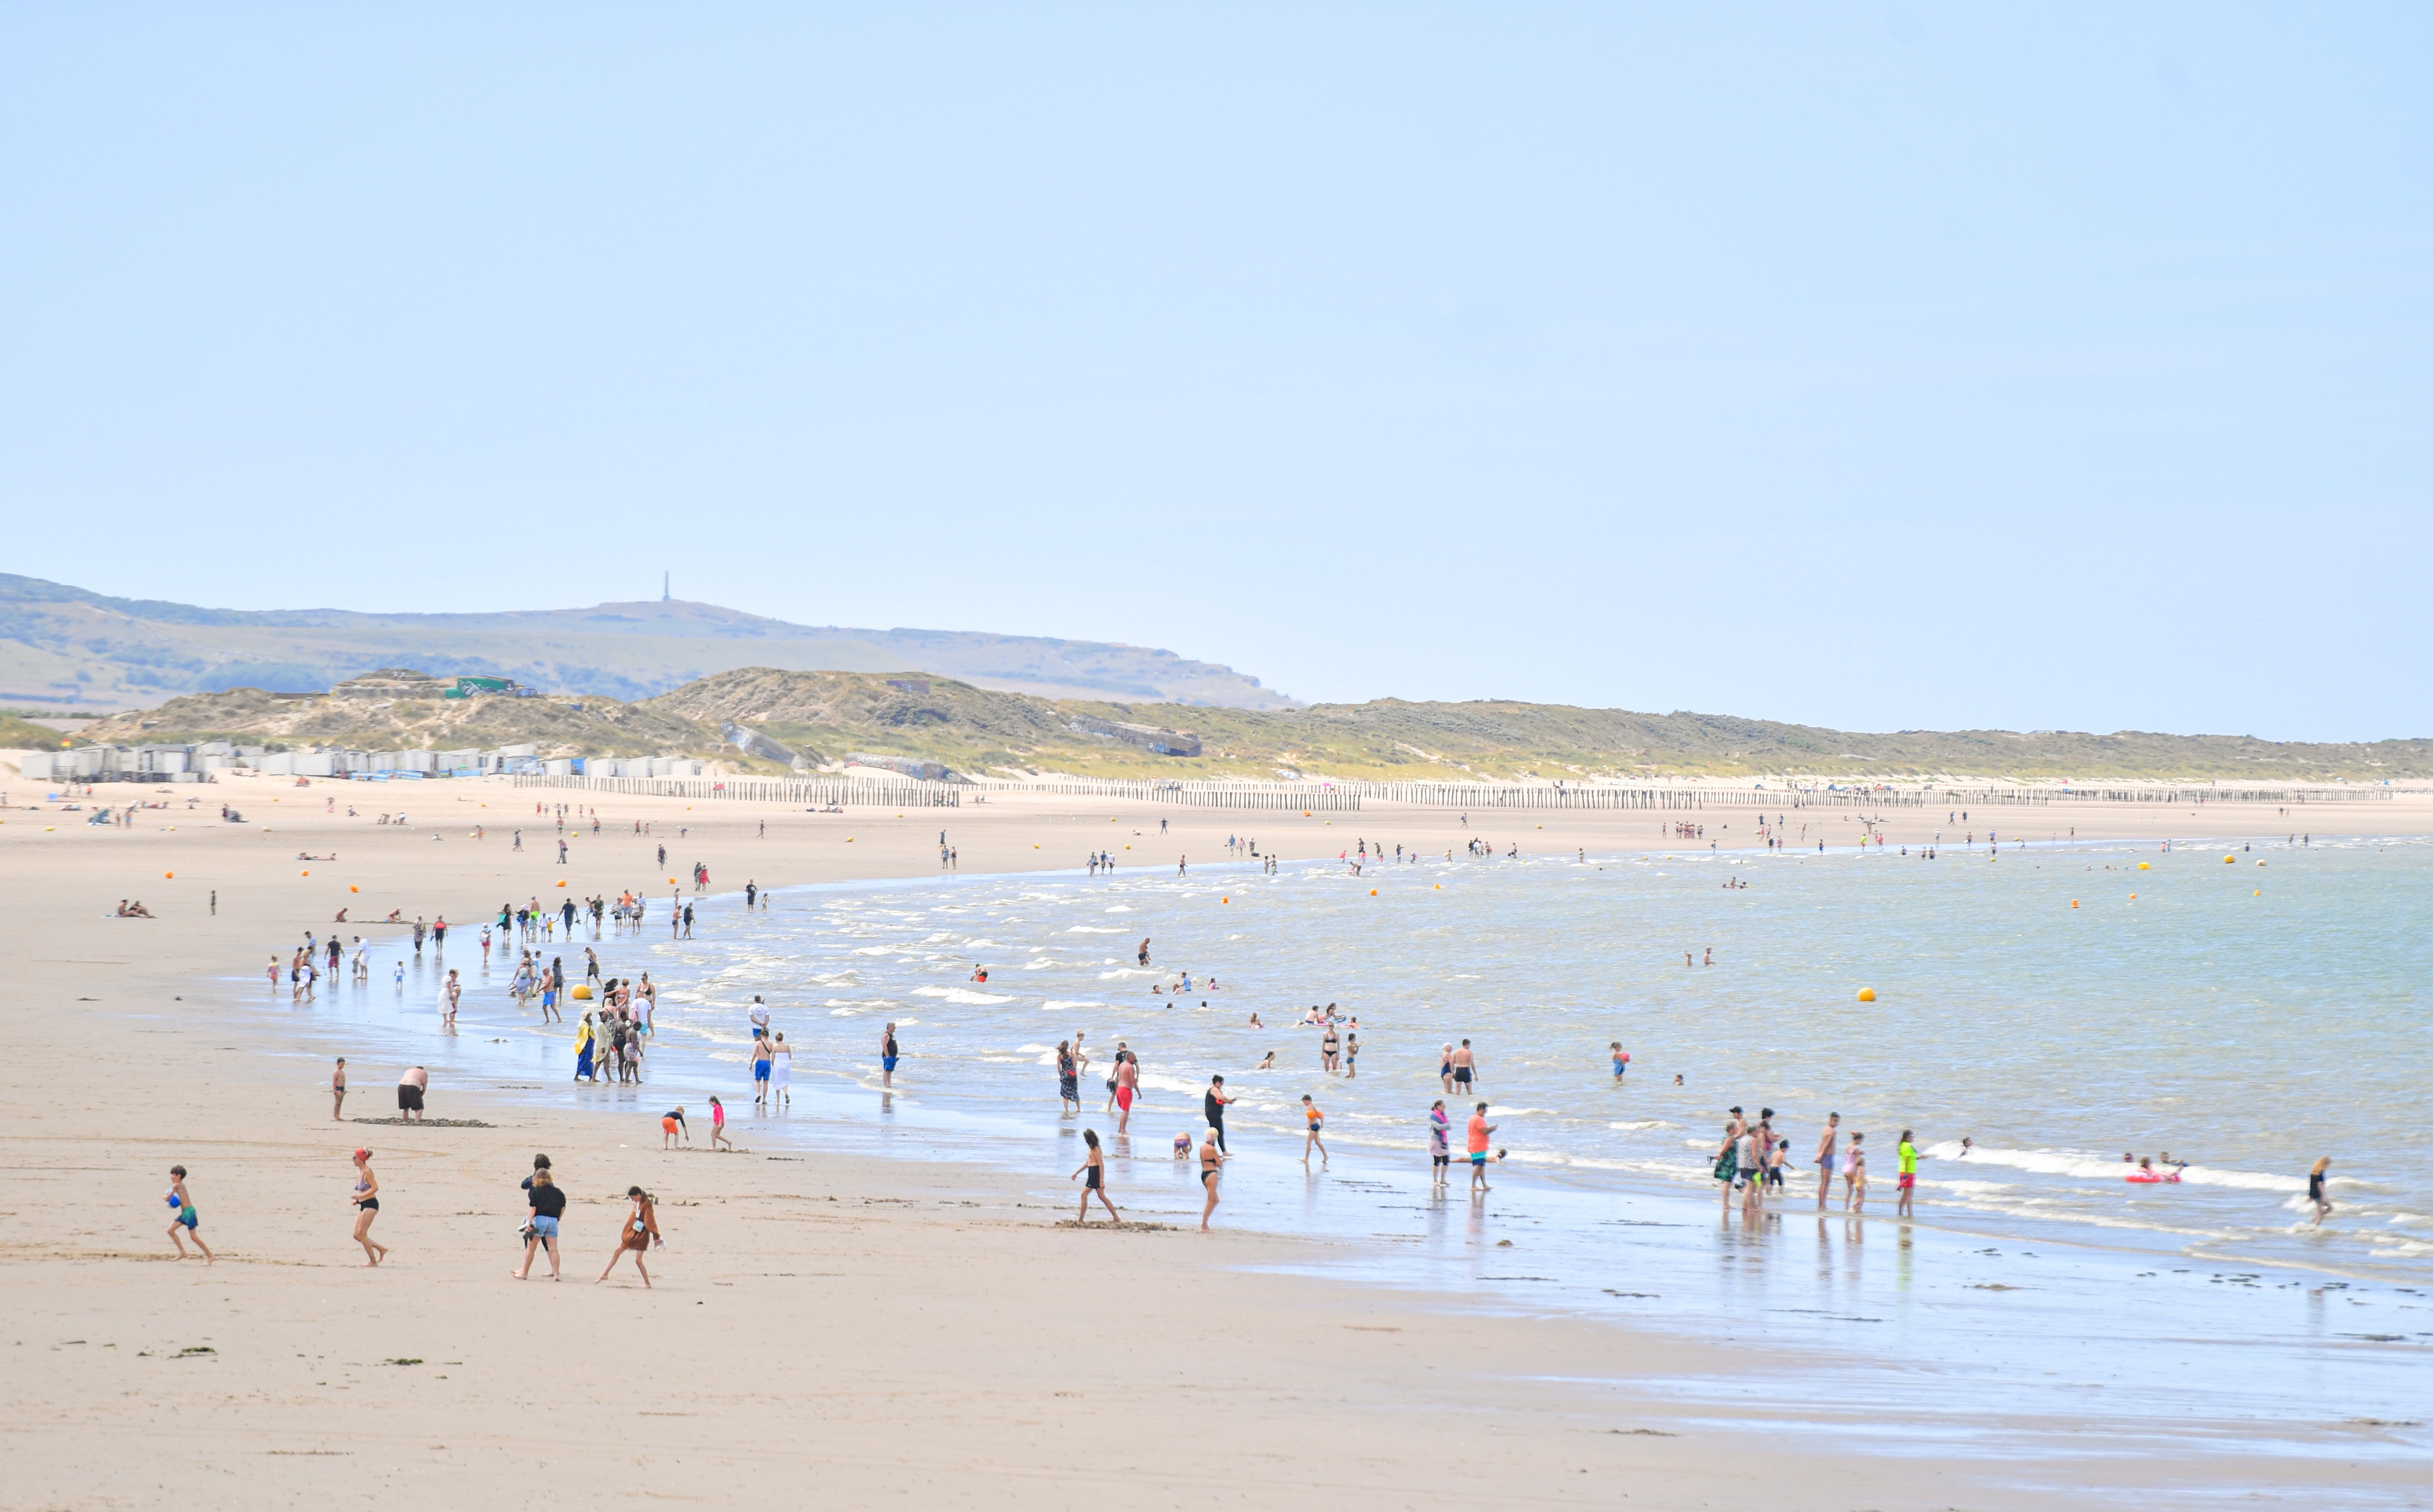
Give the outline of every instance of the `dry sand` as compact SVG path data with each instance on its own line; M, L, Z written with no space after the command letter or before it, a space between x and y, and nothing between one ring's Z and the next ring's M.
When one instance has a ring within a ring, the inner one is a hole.
M497 781L386 786L244 778L163 790L105 786L94 801L161 800L134 827L90 828L76 815L11 809L0 828L9 895L10 1138L0 1149L0 1285L8 1296L0 1507L627 1504L1002 1506L1514 1506L1985 1508L2154 1504L2160 1492L2328 1505L2318 1479L2415 1505L2414 1469L2163 1450L2132 1458L2010 1457L1960 1443L1863 1453L1846 1435L1762 1433L1665 1400L1664 1377L1812 1369L1816 1362L1634 1332L1599 1319L1497 1315L1450 1300L1260 1272L1324 1255L1293 1236L1159 1229L1078 1232L1013 1177L910 1162L658 1152L655 1131L585 1112L539 1113L488 1087L439 1086L432 1113L497 1126L406 1130L332 1123L321 1079L345 1044L274 1037L268 1016L192 1017L198 980L246 974L349 904L357 926L396 908L468 923L555 879L553 831L530 805L590 795L513 790ZM610 820L683 826L719 888L934 874L942 824L969 872L1068 865L1113 835L1144 863L1218 855L1233 830L1297 858L1330 853L1355 833L1435 848L1478 833L1534 851L1676 846L1648 813L1479 816L1380 807L1337 819L1166 809L1108 800L1005 798L961 809L812 816L738 804L603 797ZM2254 810L2085 807L2018 813L2022 834L2424 833L2433 805L2413 799L2308 810L2304 825ZM545 1148L570 1191L565 1283L511 1281L520 1176ZM646 1293L628 1268L596 1287L625 1185L653 1188L668 1240ZM349 1240L349 1147L376 1147L390 1263L368 1271ZM170 1164L184 1163L218 1265L171 1261L161 1196ZM634 848L583 841L569 875L578 894L635 884ZM361 1064L349 1113L387 1113L396 1068ZM1922 841L1941 813L1894 822L1895 843ZM142 897L155 920L111 918L118 898ZM1728 841L1747 821L1714 813L1709 838ZM381 807L403 807L411 825L373 825ZM516 856L506 835L520 819L534 841ZM222 801L246 810L245 827L216 822Z

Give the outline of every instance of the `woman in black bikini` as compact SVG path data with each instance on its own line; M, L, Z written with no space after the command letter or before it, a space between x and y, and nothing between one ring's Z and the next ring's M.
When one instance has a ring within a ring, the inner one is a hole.
M1209 1232L1208 1220L1218 1201L1217 1183L1219 1170L1223 1157L1216 1145L1216 1130L1213 1126L1204 1133L1199 1151L1200 1176L1206 1195L1200 1228L1201 1232Z
M1084 1129L1082 1135L1086 1147L1085 1163L1068 1180L1087 1174L1076 1225L1086 1223L1088 1199L1092 1193L1097 1193L1113 1221L1120 1224L1120 1215L1114 1207L1106 1190L1104 1156L1095 1130Z
M367 1164L372 1152L367 1148L359 1148L351 1156L360 1177L350 1199L358 1212L352 1235L367 1254L366 1266L377 1266L389 1250L368 1238L368 1232L380 1207L377 1178Z

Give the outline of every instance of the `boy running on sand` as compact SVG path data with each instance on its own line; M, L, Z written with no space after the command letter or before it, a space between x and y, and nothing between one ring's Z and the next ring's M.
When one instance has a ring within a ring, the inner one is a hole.
M186 1237L192 1237L207 1265L213 1264L214 1258L198 1232L198 1214L185 1185L186 1170L181 1164L171 1167L171 1183L164 1198L172 1215L167 1232L177 1249L179 1259L188 1258L184 1242Z

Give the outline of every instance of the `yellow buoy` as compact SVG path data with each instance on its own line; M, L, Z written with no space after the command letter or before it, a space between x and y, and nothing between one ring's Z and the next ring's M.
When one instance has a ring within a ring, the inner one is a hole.
M1876 1000L1876 992L1871 988L1861 988L1858 994L1858 1000L1862 1002L1872 1002Z
M2133 893L2129 895L2129 901L2135 901L2137 898L2137 894Z
M555 883L556 888L564 889L567 885L565 880L561 879Z
M587 1000L592 997L592 992L588 984L579 984L570 991L573 998Z
M2235 857L2230 855L2223 856L2223 864L2235 864Z
M2260 897L2260 890L2256 890L2253 895Z
M2151 869L2149 863L2141 861L2137 865L2137 869L2142 871Z

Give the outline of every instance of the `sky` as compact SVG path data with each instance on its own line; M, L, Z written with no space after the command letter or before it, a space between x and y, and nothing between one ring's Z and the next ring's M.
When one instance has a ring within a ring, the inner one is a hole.
M114 594L252 608L506 609L676 595L810 623L970 629L1138 642L1232 665L1303 700L1501 698L1744 715L1853 728L2129 728L2334 740L2433 735L2424 594L2433 560L2433 8L2405 5L661 6L480 5L9 7L0 17L0 567Z

